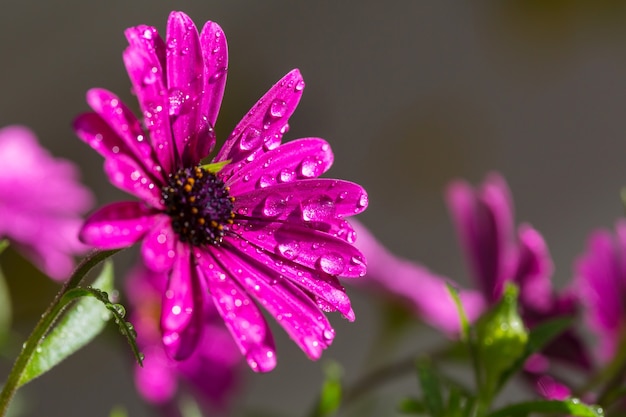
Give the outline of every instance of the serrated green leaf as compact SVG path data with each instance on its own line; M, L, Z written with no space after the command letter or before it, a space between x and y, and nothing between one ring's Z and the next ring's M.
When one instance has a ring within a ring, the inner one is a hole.
M416 360L416 366L418 377L422 391L422 400L428 412L431 417L444 417L444 406L442 390L439 378L436 374L434 369L429 361L425 359Z
M111 315L105 306L98 300L88 297L78 301L66 311L57 324L42 340L25 369L19 382L20 386L48 371L69 356L93 340L104 328ZM93 285L104 291L113 291L113 269L111 261L107 261ZM72 295L68 292L68 301L81 295Z
M601 407L594 405L588 405L581 402L577 399L568 399L563 401L551 400L530 401L511 405L495 411L486 417L524 417L534 413L550 413L565 414L577 417L603 417L604 413Z
M398 407L398 411L404 414L417 415L422 415L426 413L427 409L422 400L415 398L404 398L400 403Z

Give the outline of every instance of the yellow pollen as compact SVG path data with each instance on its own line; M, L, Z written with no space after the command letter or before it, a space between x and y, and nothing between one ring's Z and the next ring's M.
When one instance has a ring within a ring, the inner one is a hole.
M204 225L205 224L205 220L204 218L200 218L197 220L200 225Z
M198 209L196 207L192 207L191 210L191 211L193 214L197 214L198 213Z
M191 192L192 188L193 187L189 184L187 184L182 188L187 192Z
M212 226L210 227L216 228L218 227L218 223L214 220L212 220L210 224Z

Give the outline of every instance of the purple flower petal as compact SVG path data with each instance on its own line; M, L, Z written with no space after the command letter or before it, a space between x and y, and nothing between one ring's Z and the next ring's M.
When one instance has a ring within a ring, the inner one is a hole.
M138 163L144 166L148 172L153 172L156 168L151 146L146 139L143 131L138 120L128 107L114 94L104 89L92 89L87 92L87 100L89 104L96 113L111 129L104 128L102 135L110 136L110 130L113 130L126 145L115 151L114 144L111 150L114 155L120 152L134 157ZM87 133L98 135L98 129L102 127L98 121L92 118L88 118L77 121L80 123L77 127L87 129ZM111 138L107 138L107 142L111 142ZM85 124L87 123L94 123L90 126ZM92 146L93 141L90 141Z
M359 277L365 275L365 261L363 256L356 248L342 240L328 234L289 223L275 223L262 221L258 219L242 220L236 220L242 227L235 232L244 239L264 250L282 255L286 260L291 261L312 269L332 275L346 277Z
M139 25L125 30L125 35L129 45L141 51L150 58L153 65L158 67L162 70L166 65L166 48L163 40L158 33L157 29L151 26L143 25Z
M111 157L115 157L119 154L124 154L131 157L133 153L116 132L96 113L85 113L78 116L73 123L73 127L78 137L99 153L106 158Z
M276 356L273 338L270 330L260 310L247 294L233 278L230 272L212 258L211 254L204 252L197 256L200 267L208 282L208 286L218 311L221 315L252 370L256 372L266 372L272 370L276 364Z
M458 334L460 327L460 322L457 308L445 285L448 280L433 273L427 269L415 263L395 256L386 249L373 235L368 229L356 220L351 219L351 223L358 236L356 244L368 261L368 271L361 283L382 289L388 294L408 301L410 305L425 322L450 334ZM486 309L485 303L480 293L470 290L460 290L459 294L465 311L469 319L473 321Z
M542 311L547 312L551 307L553 303L553 291L551 281L554 268L547 246L541 235L529 225L524 224L519 227L519 248L517 266L513 276L513 281L519 285L520 291L520 302L527 308L531 308L536 311Z
M154 226L144 239L142 246L142 257L147 267L156 272L165 272L171 269L175 261L177 236L172 229L170 223L170 218L165 215L158 215Z
M80 239L85 243L103 249L107 249L122 248L133 244L141 239L153 226L157 218L154 214L153 210L138 202L119 202L107 205L101 208L90 216L83 226L80 232Z
M167 354L173 359L180 360L187 358L194 352L202 332L204 295L196 268L191 257L191 250L188 245L177 243L177 254L169 280L167 289L164 294L161 315L161 325L163 345Z
M301 179L315 178L326 172L333 163L333 155L330 147L326 141L316 138L306 138L292 141L261 155L250 163L246 161L228 165L219 173L226 181L235 195L243 194L264 186L280 183L289 183Z
M314 360L320 357L324 349L330 345L334 336L334 331L327 319L310 297L288 281L284 279L277 280L271 279L262 266L255 262L249 263L246 259L239 257L236 250L221 250L214 253L215 258L224 265L229 265L233 276L243 288L257 300L278 322L309 357Z
M463 248L474 273L474 278L491 304L497 299L501 293L504 281L510 278L508 259L512 239L513 223L512 204L507 185L498 174L493 173L489 175L479 190L474 191L470 185L463 181L455 181L448 186L446 193L447 204L453 218Z
M230 237L225 237L224 244L231 244L231 251L237 250L251 259L247 263L254 261L276 271L270 275L274 281L285 279L289 280L312 295L316 300L323 300L326 307L330 306L332 311L339 311L348 321L354 321L355 316L348 297L343 286L339 282L337 278L320 271L304 267L295 263L284 261L296 255L291 250L297 250L297 245L292 248L283 247L280 255L260 250L246 240Z
M155 182L154 178L146 173L138 163L132 158L121 154L111 158L106 159L104 165L104 169L109 178L110 182L117 187L142 199L155 208L162 208L161 184Z
M169 114L173 136L179 156L182 160L183 166L192 166L197 164L202 157L196 153L197 127L200 117L200 98L203 93L203 73L204 69L202 53L197 30L192 20L182 12L172 12L168 18L166 45L167 45L166 63L167 75L167 83L169 98Z
M224 92L227 77L228 59L228 54L226 38L220 26L216 23L208 21L204 26L200 34L200 41L204 64L203 89L204 93L201 97L200 110L200 114L203 119L199 121L206 126L203 126L205 133L198 138L195 151L197 155L203 157L209 154L212 150L215 144L215 139L211 132L216 123ZM193 150L193 145L189 147Z
M216 157L215 161L231 160L234 164L245 159L250 162L264 152L274 149L280 145L283 135L288 129L288 119L293 113L301 97L304 86L304 82L298 70L292 70L270 89L251 109L235 128L232 134L226 141Z
M175 153L176 149L171 136L171 129L169 115L169 97L166 87L165 76L156 56L147 55L145 51L130 45L124 52L123 56L125 65L139 101L144 118L144 122L149 133L152 143L152 147L155 153L164 173L172 172L177 160Z
M359 185L346 181L330 179L315 179L313 180L301 180L290 183L273 185L266 188L258 189L236 197L235 204L235 210L243 208L248 210L247 216L270 219L276 221L282 221L287 220L293 223L309 224L314 223L336 223L343 216L351 216L362 212L367 206L367 195L364 189Z

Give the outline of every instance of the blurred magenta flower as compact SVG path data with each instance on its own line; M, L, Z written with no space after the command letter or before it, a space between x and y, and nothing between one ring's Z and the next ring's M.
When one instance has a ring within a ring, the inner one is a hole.
M455 224L459 238L472 272L472 276L488 305L495 303L501 296L505 283L512 280L519 288L519 304L522 317L529 328L552 318L575 315L578 304L573 293L557 294L552 287L553 263L546 244L539 232L527 224L520 225L515 233L513 205L510 191L504 179L498 173L491 173L476 190L464 181L454 181L447 187L446 200ZM526 371L534 375L539 391L546 395L563 396L568 387L551 378L542 378L542 374L548 371L550 363L548 358L560 360L583 369L589 369L591 365L589 357L581 341L573 331L566 331L546 347L542 352L531 357L526 364Z
M193 394L197 401L204 409L225 411L238 386L238 370L242 356L214 306L210 304L205 305L203 324L204 332L198 348L185 360L177 361L170 358L165 353L161 339L159 320L161 305L161 296L166 289L168 277L167 273L149 271L143 264L139 264L129 274L126 287L131 309L130 319L137 330L137 340L140 350L145 353L143 367L135 365L135 381L138 390L146 400L166 410L174 408L179 381Z
M355 220L349 220L358 236L356 245L368 260L368 270L363 280L359 280L359 284L367 285L382 290L381 294L390 295L401 300L425 322L452 335L459 333L460 325L458 312L446 286L446 282L454 284L451 280L437 275L426 268L414 262L396 256L380 243L365 226ZM473 290L460 290L459 295L468 318L472 321L478 317L485 309L485 303L481 294Z
M0 130L0 239L9 239L12 245L46 274L56 280L62 280L70 275L74 267L74 256L85 252L87 247L79 241L78 234L83 220L81 215L93 206L93 197L90 191L79 182L79 172L76 166L69 161L53 157L48 151L41 147L32 131L22 126L8 126Z
M125 31L130 45L124 52L124 60L142 111L146 132L131 111L114 94L102 89L89 90L87 100L94 112L80 115L74 123L78 136L105 157L104 169L113 184L137 197L142 201L113 203L100 209L89 218L81 232L82 240L99 248L122 248L143 240L142 253L146 266L155 271L171 271L168 287L164 293L161 325L166 353L179 360L192 354L201 336L206 303L213 302L254 371L269 371L277 364L272 334L256 303L264 306L309 357L316 360L333 340L334 331L322 311L338 311L349 320L355 319L350 302L336 276L357 277L365 274L365 259L353 245L355 234L344 218L364 211L368 202L366 192L357 184L334 179L317 179L332 165L333 157L329 144L318 138L300 139L281 145L282 136L288 131L288 120L300 100L305 83L297 69L290 72L268 91L241 120L212 161L212 165L200 164L215 145L214 127L226 82L227 48L224 34L218 24L207 21L199 36L191 19L180 11L170 13L165 41L149 26L136 26Z
M577 293L585 308L583 313L590 330L594 333L598 341L597 352L598 358L603 362L607 362L614 358L623 339L626 326L626 309L624 305L624 297L626 293L626 220L621 220L616 223L614 236L607 230L596 230L589 237L586 250L575 262L575 286Z

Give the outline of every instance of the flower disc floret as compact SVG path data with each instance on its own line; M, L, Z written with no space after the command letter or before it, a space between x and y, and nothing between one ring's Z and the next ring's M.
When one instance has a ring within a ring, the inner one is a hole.
M170 216L173 230L178 234L180 241L196 246L207 244L219 244L228 228L233 223L234 213L234 198L229 195L229 189L219 177L198 166L193 168L183 168L174 173L169 175L167 184L162 187L162 195L165 212Z

